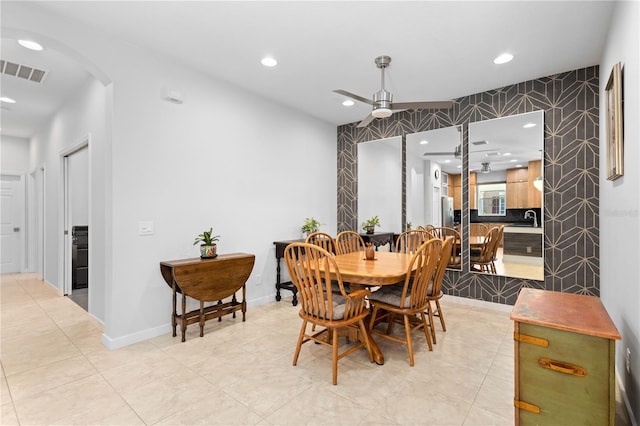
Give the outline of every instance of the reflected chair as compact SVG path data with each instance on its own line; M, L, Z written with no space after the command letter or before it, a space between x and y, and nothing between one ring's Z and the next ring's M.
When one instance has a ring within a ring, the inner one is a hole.
M440 256L433 278L432 284L427 293L428 306L427 311L431 328L432 339L434 344L437 343L433 318L435 315L439 318L443 331L446 331L446 327L440 303L440 299L443 297L442 284L447 267L449 267L449 262L453 254L453 248L455 244L456 238L455 236L448 236L444 238ZM435 313L431 304L432 301L436 303Z
M309 234L305 240L305 243L312 244L316 245L326 250L332 254L336 255L336 246L335 241L332 236L326 233L320 232L315 232Z
M492 268L494 273L497 273L495 263L497 260L497 253L499 248L502 243L504 230L504 225L501 225L497 227L498 229L498 233L496 239L496 243L493 247L492 260Z
M437 238L443 241L449 236L454 237L451 250L450 258L446 267L454 269L462 269L461 254L461 240L460 233L456 229L448 227L433 227L430 233L432 237Z
M420 246L425 242L430 239L430 234L424 230L407 230L403 232L397 239L395 245L395 252L404 253L415 253Z
M490 229L487 225L480 223L470 223L469 226L470 226L469 231L470 229L470 236L485 236Z
M351 231L344 231L339 233L336 237L335 241L336 249L336 254L345 254L358 251L365 251L365 244L363 239L357 232Z
M413 344L411 336L412 332L422 328L430 351L433 350L430 328L431 324L427 320L429 305L427 294L431 287L434 271L439 260L443 241L436 239L431 239L420 246L411 259L407 271L407 275L403 285L384 286L369 296L369 300L373 308L369 326L372 333L387 339L407 345L410 365L414 366L414 359ZM392 327L395 321L404 323L405 339L392 335ZM375 329L376 321L389 323L385 333ZM378 317L379 312L382 316Z
M500 231L500 227L494 227L489 230L485 236L484 242L480 250L480 254L472 254L470 257L470 261L471 271L479 272L483 272L495 274L496 270L494 260L494 253L496 252L499 241L498 236Z
M333 384L337 385L337 376L338 360L365 346L368 351L370 361L373 362L373 358L364 319L369 313L366 303L366 298L371 293L366 289L360 289L348 294L344 291L343 281L332 254L316 245L303 243L292 243L286 247L284 254L286 265L293 284L297 287L301 308L299 312L302 322L293 360L293 366L297 363L302 344L312 341L332 348L332 372ZM338 354L338 331L348 327L358 327L364 341L357 343L342 353ZM335 275L334 279L341 291L340 295L333 294L331 290L331 270ZM307 327L309 323L326 327L318 332L307 333ZM324 334L330 335L327 340Z

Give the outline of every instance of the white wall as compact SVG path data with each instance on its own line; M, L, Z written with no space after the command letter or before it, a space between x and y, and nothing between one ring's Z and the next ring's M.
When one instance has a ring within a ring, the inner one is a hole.
M633 408L636 421L640 420L640 309L640 262L640 175L637 165L640 161L639 130L638 126L640 90L639 32L640 12L639 2L624 2L616 3L605 51L600 66L600 214L601 298L622 336L622 341L616 344L616 366L630 404ZM604 92L613 64L620 61L623 66L624 94L624 176L613 182L606 180L606 133ZM631 351L631 374L627 374L625 367L625 352L628 347Z
M335 234L337 217L336 144L335 127L176 65L173 61L160 59L135 47L96 33L91 29L46 13L36 7L13 3L3 9L3 22L9 21L16 27L46 34L77 53L108 77L107 87L102 87L102 106L90 105L90 115L97 114L107 126L82 123L74 126L74 118L65 113L71 106L56 117L39 139L38 148L43 150L49 139L72 139L59 133L82 135L90 130L91 220L90 251L91 290L90 312L92 308L95 263L102 264L105 330L103 340L108 347L118 347L169 331L171 292L159 273L159 261L198 256L198 247L191 245L195 236L211 226L222 236L218 246L219 253L244 252L256 254L254 270L247 283L249 305L273 301L275 293L275 260L273 240L300 238L300 229L305 217L313 216L325 223L324 230ZM56 163L51 168L47 162L47 186L53 193L47 200L48 211L58 209L59 190ZM166 85L184 93L184 104L178 105L163 101L160 95ZM150 236L138 236L138 221L154 221L155 233ZM58 218L48 220L54 231ZM96 222L105 234L96 235ZM97 244L103 251L94 257ZM96 134L106 142L95 141Z
M23 173L27 173L29 168L29 139L3 135L0 138L0 169L5 172Z
M44 279L58 288L63 289L62 270L63 255L62 250L63 239L62 228L62 160L61 155L89 138L89 147L86 151L90 184L85 192L91 192L91 203L89 207L87 224L91 226L91 232L89 236L89 281L91 285L89 296L89 312L101 321L105 320L105 303L107 265L105 261L107 236L105 231L107 227L106 216L107 205L105 201L108 195L106 191L108 154L108 140L106 108L109 90L96 80L92 79L85 83L78 93L74 94L52 118L49 122L34 135L31 146L31 170L45 165L45 212Z

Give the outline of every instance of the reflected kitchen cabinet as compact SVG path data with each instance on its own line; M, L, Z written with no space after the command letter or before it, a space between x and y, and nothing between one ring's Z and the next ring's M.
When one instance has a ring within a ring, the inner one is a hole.
M453 197L454 201L454 210L461 210L462 206L462 181L461 174L449 174L449 187L452 191L449 195Z
M507 209L520 208L529 208L529 177L528 168L524 167L519 168L506 169L506 205Z
M529 161L528 174L528 191L529 197L528 208L542 208L542 191L538 189L534 186L534 181L538 178L542 179L542 161L540 160Z

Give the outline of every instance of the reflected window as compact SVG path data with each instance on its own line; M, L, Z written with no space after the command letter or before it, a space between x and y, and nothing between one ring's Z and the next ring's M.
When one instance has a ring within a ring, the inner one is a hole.
M495 183L477 184L478 216L506 216L506 183L502 182L503 183Z

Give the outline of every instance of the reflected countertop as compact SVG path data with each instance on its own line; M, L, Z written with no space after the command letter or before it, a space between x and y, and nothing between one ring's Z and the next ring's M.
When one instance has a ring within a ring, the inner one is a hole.
M505 226L504 231L504 233L537 234L543 234L543 229L542 227L522 226Z

